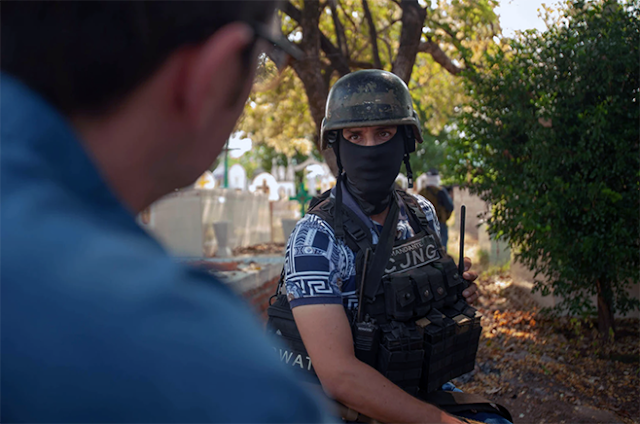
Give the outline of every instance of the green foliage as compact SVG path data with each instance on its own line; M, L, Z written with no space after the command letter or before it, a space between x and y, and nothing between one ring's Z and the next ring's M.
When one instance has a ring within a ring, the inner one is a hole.
M640 7L637 2L621 4L611 0L577 1L567 3L558 22L543 33L529 31L513 40L505 40L503 48L487 55L487 66L482 71L466 73L466 85L471 99L459 115L458 137L449 141L451 152L447 160L460 182L494 206L488 221L492 236L507 239L518 251L517 258L549 282L536 281L536 289L547 295L552 292L564 299L558 309L583 316L595 310L590 298L597 293L596 282L601 284L600 295L613 312L625 313L640 306L640 302L628 296L626 288L639 281L640 221L639 85Z
M416 150L410 157L411 168L414 174L414 178L426 172L432 168L437 168L442 174L442 165L444 161L446 147L449 136L447 132L443 130L436 136L423 130L423 143L417 145Z
M245 108L245 115L239 127L256 145L264 144L288 156L297 152L305 154L317 154L313 141L317 139L318 131L312 118L304 86L291 67L285 66L280 72L269 59L263 56L257 75L257 83ZM427 11L420 41L433 40L437 42L446 56L462 67L480 61L483 52L493 45L493 36L499 32L498 20L493 10L497 4L497 0L430 0L423 3ZM462 84L457 77L446 70L427 53L419 53L416 59L409 86L417 108L421 108L425 136L440 140L445 136L443 129L450 120L455 107L461 103L464 97ZM345 57L352 71L374 67L373 51L362 0L342 0L335 3L336 17L332 13L331 2L324 2L318 26L319 31L337 47ZM383 69L392 70L394 61L399 54L402 10L394 0L370 0L368 4L376 27L380 64ZM297 43L304 37L301 25L284 13L280 13L282 34ZM340 76L331 67L326 52L320 52L323 76L331 85ZM312 1L292 0L292 5L302 11ZM339 40L334 17L344 29L344 41ZM440 163L442 153L438 153L436 163ZM429 149L428 154L439 149ZM314 87L321 93L320 87Z
M273 63L263 58L258 71L255 88L249 98L242 118L239 124L239 129L257 145L265 145L278 153L290 156L298 153L309 155L313 148L313 139L315 128L309 114L309 109L301 82L296 78L292 69L288 68L281 73L276 70Z

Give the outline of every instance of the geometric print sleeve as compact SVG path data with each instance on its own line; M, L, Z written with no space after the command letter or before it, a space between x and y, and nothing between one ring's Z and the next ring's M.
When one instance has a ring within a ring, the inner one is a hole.
M355 269L352 252L343 243L336 240L332 228L321 218L312 214L307 214L297 224L288 241L285 258L285 285L290 306L294 307L307 304L342 304L343 288L342 282L348 280L351 274L355 275Z
M423 210L426 216L428 223L429 227L441 238L440 228L440 224L436 218L436 212L434 207L431 202L426 199L422 196L418 194L414 194L414 196Z

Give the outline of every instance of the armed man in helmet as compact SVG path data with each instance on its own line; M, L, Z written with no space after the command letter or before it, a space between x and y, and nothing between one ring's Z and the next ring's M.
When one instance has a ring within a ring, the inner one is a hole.
M407 194L394 185L403 160L411 183L409 155L422 140L419 122L406 84L394 74L379 70L363 70L346 75L336 82L329 94L321 131L322 147L335 151L339 172L336 187L313 201L307 214L297 225L288 242L282 281L286 289L269 308L269 331L281 336L288 345L287 350L280 349L280 356L284 362L319 379L325 392L356 415L342 417L350 421L363 416L382 422L420 422L459 423L458 418L418 398L430 400L437 391L435 403L444 408L448 401L438 402L437 397L456 388L448 380L473 369L480 330L478 313L467 304L477 300L476 273L468 271L472 263L465 258L465 272L460 276L454 262L444 254L439 236L439 225L433 205L422 197ZM449 410L457 415L499 423L509 422L489 409L479 415L467 415L457 406Z

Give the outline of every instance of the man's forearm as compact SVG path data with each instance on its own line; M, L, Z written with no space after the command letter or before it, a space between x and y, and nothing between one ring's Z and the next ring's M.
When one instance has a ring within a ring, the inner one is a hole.
M405 423L458 423L459 421L438 408L417 399L405 392L367 364L355 359L345 372L338 372L332 378L337 380L324 385L334 398L348 407L377 420L382 422Z

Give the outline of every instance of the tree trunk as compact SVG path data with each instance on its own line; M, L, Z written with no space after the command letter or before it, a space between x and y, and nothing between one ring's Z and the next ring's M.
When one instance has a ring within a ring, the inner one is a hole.
M426 17L426 9L421 8L417 0L403 0L400 5L403 11L401 20L402 26L400 38L400 42L397 55L392 68L392 72L397 75L408 84L409 82L420 44L423 25Z
M303 33L303 37L300 45L305 54L304 60L292 62L292 66L297 75L303 83L307 97L310 113L318 131L323 118L326 101L328 94L328 88L322 73L322 65L320 57L321 34L319 28L319 19L321 10L318 1L305 1L299 22L302 28Z
M598 329L600 334L603 339L608 341L615 330L614 321L614 316L612 310L612 305L613 295L610 283L599 279L596 280L597 290L598 325Z

